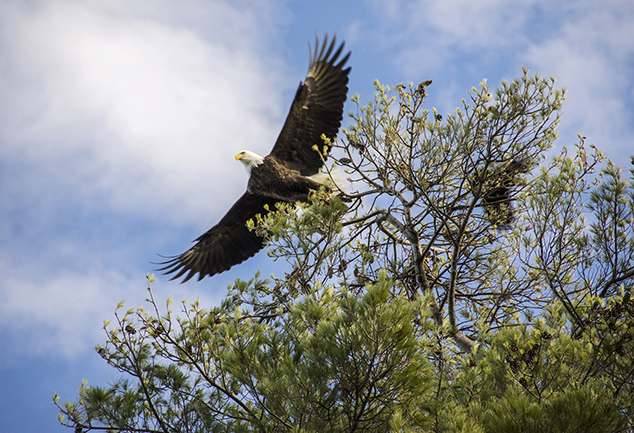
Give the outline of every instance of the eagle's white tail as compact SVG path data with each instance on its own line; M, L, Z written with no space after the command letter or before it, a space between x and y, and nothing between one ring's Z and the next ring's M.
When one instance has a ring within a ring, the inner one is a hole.
M321 184L331 185L334 183L335 188L343 192L347 192L347 184L348 182L343 171L342 171L340 167L333 165L329 172L324 171L313 175L309 176L309 178Z

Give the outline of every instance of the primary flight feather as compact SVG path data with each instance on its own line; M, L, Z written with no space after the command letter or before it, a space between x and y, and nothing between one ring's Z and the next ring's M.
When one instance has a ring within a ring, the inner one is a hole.
M262 157L250 151L241 151L235 158L244 163L250 175L246 191L218 223L195 240L196 244L186 252L163 263L164 267L158 269L168 274L175 274L172 279L183 277L183 283L198 274L198 280L225 271L251 257L263 248L264 240L256 231L247 229L247 221L274 209L277 202L293 203L307 200L310 193L318 189L321 181L317 176L327 156L328 147L324 142L322 135L332 140L336 137L343 117L343 106L346 99L349 68L343 69L349 57L350 51L339 61L344 45L336 46L336 35L329 44L327 33L322 44L316 39L315 49L310 51L310 65L305 81L299 85L286 120L273 148L268 156Z

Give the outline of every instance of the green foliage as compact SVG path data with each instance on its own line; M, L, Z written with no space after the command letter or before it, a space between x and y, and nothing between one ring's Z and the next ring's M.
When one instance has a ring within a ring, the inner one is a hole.
M449 391L449 399L460 401L467 409L470 418L477 420L483 431L504 432L538 431L543 432L605 432L632 431L632 378L623 381L622 374L632 376L632 357L629 351L633 349L634 304L625 299L629 312L622 315L619 325L607 335L601 325L578 339L572 338L567 327L564 311L559 304L549 309L530 326L526 324L503 329L487 338L486 348L475 353L475 362L461 366ZM615 351L610 339L619 341L624 350ZM447 413L449 424L451 423L451 413Z
M634 169L627 175L581 139L570 157L566 149L547 163L544 154L554 142L563 92L554 89L554 81L523 72L523 76L492 91L485 83L473 89L459 109L444 118L424 103L431 82L390 88L377 84L373 102L358 106L344 140L331 143L338 162L348 172L354 192L317 191L309 202L297 206L279 205L277 211L249 224L270 240L269 256L288 261L289 271L268 281L257 275L249 281L236 280L219 307L184 302L175 310L170 299L160 309L148 283L148 307L125 311L120 303L111 322L105 322L106 343L96 348L100 356L123 375L120 380L103 388L83 383L76 402L58 403L62 423L78 431L101 430L129 432L363 432L634 432L634 299Z
M121 316L116 312L116 326L107 328L108 343L96 350L114 367L136 379L136 383L121 381L108 388L82 386L79 402L65 405L62 410L70 422L87 430L104 424L121 431L251 431L322 431L389 430L390 423L425 419L418 407L430 386L433 368L421 347L428 344L427 335L432 328L419 302L392 296L390 279L384 277L359 297L344 291L338 293L329 288L315 291L269 321L258 320L239 308L245 304L229 298L219 308L204 311L197 302L191 305L183 304L182 316L175 315L169 308L166 313L129 310ZM247 283L238 281L229 293L263 292L262 280L254 279Z

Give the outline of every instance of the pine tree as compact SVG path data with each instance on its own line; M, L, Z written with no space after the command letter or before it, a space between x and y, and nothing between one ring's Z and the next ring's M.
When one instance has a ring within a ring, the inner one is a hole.
M333 143L337 164L345 169L352 185L348 192L321 191L299 208L281 205L275 213L250 223L270 240L270 256L288 261L290 271L277 277L234 282L220 306L204 306L197 302L159 308L149 284L149 307L126 310L119 304L112 323L106 323L106 343L96 348L103 359L123 374L119 381L104 388L82 384L77 402L58 403L61 422L79 431L102 430L129 432L351 432L372 431L497 432L634 432L634 299L634 169L625 174L580 137L570 156L567 149L549 161L544 158L554 141L565 92L554 89L554 80L524 73L493 91L484 83L472 90L455 113L443 117L425 104L431 82L390 87L377 84L373 102L358 106L341 141Z

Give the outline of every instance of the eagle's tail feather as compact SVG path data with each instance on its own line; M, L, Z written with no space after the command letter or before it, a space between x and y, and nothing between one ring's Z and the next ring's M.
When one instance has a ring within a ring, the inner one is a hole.
M318 183L328 185L334 185L334 189L336 193L339 192L347 193L347 186L348 182L346 178L344 173L339 166L332 165L334 166L328 171L323 171L308 177Z

